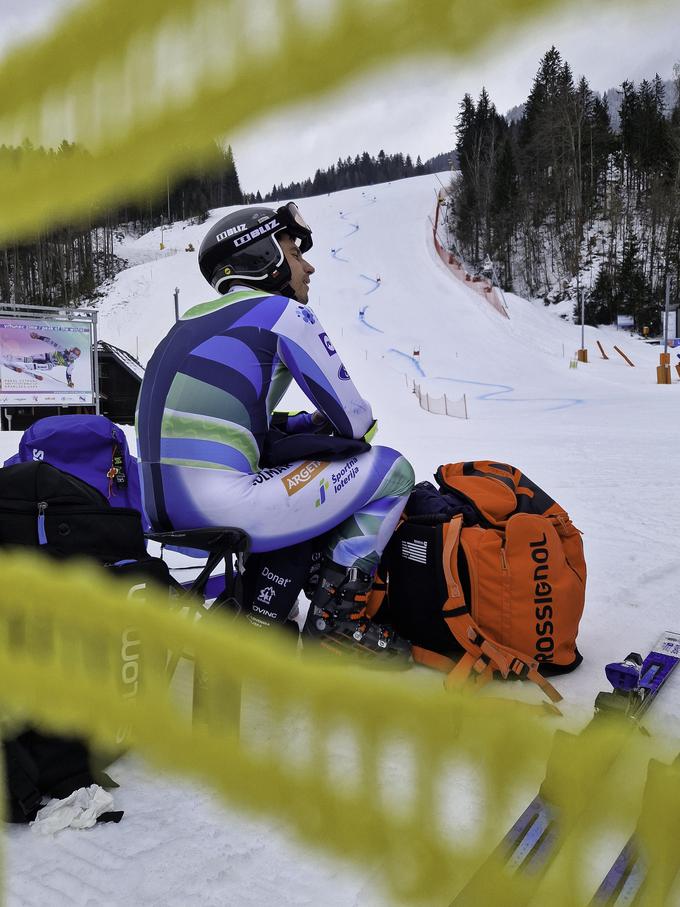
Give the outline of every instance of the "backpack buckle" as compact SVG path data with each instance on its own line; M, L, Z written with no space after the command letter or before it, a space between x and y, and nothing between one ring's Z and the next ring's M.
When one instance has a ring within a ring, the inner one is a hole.
M526 679L529 673L529 666L524 662L518 658L515 657L511 662L509 666L509 671L520 679Z
M361 642L367 631L369 626L369 621L363 621L358 624L352 635L357 642Z
M394 631L384 625L379 627L378 628L378 638L377 643L378 647L385 649L389 647L393 640L395 635Z

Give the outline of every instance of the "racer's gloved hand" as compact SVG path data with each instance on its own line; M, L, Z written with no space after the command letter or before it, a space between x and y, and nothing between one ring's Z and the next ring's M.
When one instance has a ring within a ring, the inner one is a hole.
M317 411L311 414L305 411L293 413L273 413L271 421L271 426L280 430L287 434L296 434L302 432L306 432L319 433L326 425L330 425L323 414Z
M313 412L311 417L312 425L312 429L315 434L333 434L335 431L333 424L329 421L323 413L317 410Z
M67 382L69 388L73 388L74 387L74 383L72 380L68 379Z

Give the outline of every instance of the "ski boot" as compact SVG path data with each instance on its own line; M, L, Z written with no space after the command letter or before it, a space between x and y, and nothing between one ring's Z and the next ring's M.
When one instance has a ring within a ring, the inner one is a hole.
M389 626L373 622L366 614L366 602L372 583L372 577L355 567L346 568L326 560L321 569L317 586L312 598L302 634L308 639L315 640L323 650L337 656L345 656L371 667L404 669L411 666L410 644L399 636Z

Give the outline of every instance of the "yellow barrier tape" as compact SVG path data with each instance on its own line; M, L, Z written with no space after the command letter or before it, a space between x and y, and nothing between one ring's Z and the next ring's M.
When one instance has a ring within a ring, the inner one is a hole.
M189 624L158 595L143 605L130 601L93 566L60 567L18 556L3 558L3 589L0 595L0 699L17 720L28 718L48 728L84 732L102 747L117 747L122 729L140 752L159 766L207 780L234 804L286 818L306 840L360 863L367 853L381 855L394 898L446 901L482 861L542 778L551 742L551 725L520 704L443 694L408 677L370 675L310 659L300 662L283 649L217 617ZM278 106L313 96L369 69L416 54L469 51L505 27L557 5L557 0L348 0L320 3L286 0L119 0L101 0L81 5L44 40L12 52L0 66L0 143L54 146L64 137L84 144L89 154L0 166L0 240L17 239L164 185L166 178L182 172L219 136ZM660 745L636 735L627 740L620 771L611 772L595 757L616 744L612 729L558 747L551 761L552 795L565 816L563 853L534 896L557 905L585 903L595 886L582 872L586 848L606 819L608 834L629 833L639 804L628 792ZM642 833L648 853L663 856L651 865L650 904L661 904L679 857L666 846L671 837L663 785L650 783L645 794ZM196 725L181 708L165 674L167 652L191 648L208 680ZM530 895L521 878L511 881L488 870L489 896L478 903L525 904ZM249 704L269 717L238 735L228 712L242 684ZM470 779L463 807L449 793L460 790L460 778Z
M421 674L390 675L353 669L322 658L298 658L286 646L216 614L193 622L172 609L159 591L142 603L124 598L127 589L90 564L57 566L41 558L14 555L2 557L3 587L0 597L0 703L17 721L24 717L51 729L85 733L105 749L118 746L120 729L125 726L133 747L158 766L208 781L234 805L287 819L304 840L356 862L379 856L394 899L447 903L534 794L543 776L555 725L533 708L510 701L448 694L424 681ZM603 754L619 747L618 730L606 728L595 734L562 738L551 758L552 797L564 812L564 830L580 829L561 877L579 874L592 826L605 815L614 831L634 824L638 803L621 789ZM192 722L166 678L166 652L192 651L208 682L202 694L199 720ZM628 734L624 754L629 790L658 745L638 734ZM504 905L525 903L524 880L495 879L505 892ZM245 690L245 712L241 737L229 715L238 686ZM663 800L649 801L648 836L657 844L654 819L663 811ZM571 903L564 892L551 901L557 905ZM467 779L466 796L460 801L460 778ZM584 826L580 812L587 804L590 817Z
M189 169L216 137L227 135L250 120L280 106L313 97L371 69L415 55L469 52L496 34L558 4L558 0L430 0L416 4L408 0L258 0L119 0L83 3L43 40L10 53L0 68L0 143L18 145L28 138L35 146L56 147L64 138L84 144L89 154L34 160L24 166L5 162L0 168L0 241L27 237L54 224L73 221L89 213L93 205L110 205L165 186L166 179Z

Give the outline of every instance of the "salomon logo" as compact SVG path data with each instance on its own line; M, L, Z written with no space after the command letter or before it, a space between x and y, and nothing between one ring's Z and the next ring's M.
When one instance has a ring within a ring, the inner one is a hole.
M33 449L32 454L32 459L35 461L44 461L44 451L37 449Z
M121 666L122 698L128 700L134 700L138 694L140 674L141 642L136 628L128 628L122 632L121 641ZM116 733L116 744L123 744L131 735L131 725L118 726Z
M121 643L121 653L122 665L121 676L124 690L123 698L134 698L138 690L140 667L139 663L141 643L135 629L129 628L123 632Z

